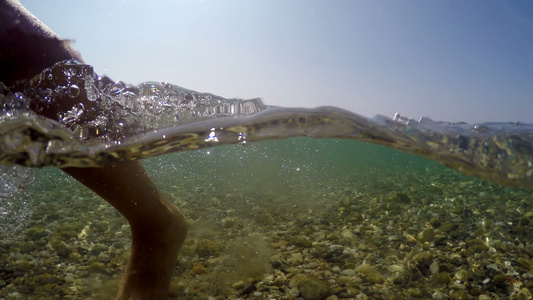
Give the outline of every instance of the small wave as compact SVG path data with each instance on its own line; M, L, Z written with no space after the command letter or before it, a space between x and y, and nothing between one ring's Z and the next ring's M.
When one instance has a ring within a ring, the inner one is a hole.
M3 109L0 116L0 163L10 165L16 164L29 167L66 166L92 167L114 162L140 159L172 152L224 145L303 136L314 138L343 138L376 143L432 159L462 172L505 185L533 188L532 172L533 126L519 123L487 123L470 125L465 123L436 122L428 119L415 120L398 115L391 119L380 115L370 119L335 107L321 107L314 109L269 107L263 104L260 99L245 100L224 98L206 93L200 93L167 83L148 82L135 86L97 76L90 66L71 61L59 63L31 79L19 82L10 88L0 84L0 103Z

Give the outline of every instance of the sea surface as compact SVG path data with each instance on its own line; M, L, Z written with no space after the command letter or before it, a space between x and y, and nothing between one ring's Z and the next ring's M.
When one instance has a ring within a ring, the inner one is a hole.
M2 87L3 114L0 118L0 159L3 163L0 191L0 299L114 299L128 256L131 243L128 223L110 205L54 166L95 166L120 160L141 159L163 195L183 210L190 223L190 231L176 266L170 299L431 299L530 299L533 286L533 202L531 194L531 125L515 123L455 124L422 119L417 121L402 116L367 118L336 108L290 109L269 107L258 100L225 99L163 83L146 83L136 87L94 75L89 66L69 62L55 67L16 88ZM29 108L47 114L62 97L72 98L73 108L53 121L36 117ZM98 111L74 105L82 95L94 100L95 106L111 109Z

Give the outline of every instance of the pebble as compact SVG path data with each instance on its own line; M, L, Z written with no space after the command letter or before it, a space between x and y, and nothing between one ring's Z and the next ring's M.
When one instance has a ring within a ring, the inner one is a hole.
M94 272L100 272L104 270L105 269L105 265L103 263L99 262L93 262L89 264L88 269Z
M312 262L311 262L307 264L302 265L303 268L308 269L317 269L315 268L319 267L319 263L314 261ZM303 260L303 257L302 258Z
M417 241L415 237L413 235L409 234L405 234L404 236L405 236L407 242L413 244L415 244Z
M307 248L311 247L312 243L312 241L306 236L302 236L300 235L293 238L291 238L290 242L298 247Z
M365 275L369 274L372 270L372 267L368 264L364 263L356 267L354 271L355 271L364 275Z
M392 265L388 267L391 272L395 272L400 273L402 274L406 272L406 270L404 266L400 265Z
M355 236L352 231L348 230L346 230L342 232L342 237L346 239L350 240L354 239Z
M273 281L272 282L271 284L272 286L281 287L285 284L285 280L283 278L279 277L277 278Z
M469 275L468 276L468 271L464 270L459 270L459 271L455 273L455 278L460 281L464 282L468 281Z
M507 277L505 275L501 274L496 274L493 278L492 280L495 285L500 286L504 286L507 280Z
M72 252L72 247L71 247L64 242L62 240L57 247L56 251L59 256L64 257L69 257L69 256Z
M348 283L352 281L352 277L348 276L339 276L337 280L338 284L344 284Z
M302 264L304 260L303 257L302 253L298 252L296 253L292 253L290 259L289 257L289 262L293 265L298 265Z
M435 274L433 279L434 281L435 282L439 284L446 284L450 283L450 274L447 272L441 272L437 274Z
M257 288L255 285L250 285L248 286L241 291L240 295L248 295L254 291L258 289Z
M327 295L328 291L328 287L326 283L315 277L310 275L302 274L297 274L292 277L290 281L289 286L293 288L297 288L298 292L304 299L309 300L319 300L323 298Z
M421 253L419 253L413 256L413 260L416 262L421 262L427 265L428 266L430 266L432 259L433 261L433 256L431 253L423 252Z
M352 269L347 269L343 270L340 274L342 275L349 276L355 276L356 274L356 272Z
M359 293L356 298L358 300L367 300L368 298L368 296L367 295L363 293Z
M339 239L339 237L337 233L333 232L331 233L326 236L326 240L333 241L335 241Z
M75 279L73 274L69 273L64 277L64 280L67 282L73 282Z
M72 265L71 265L67 267L65 271L71 273L76 271L76 266Z
M454 282L450 284L450 288L452 289L459 290L466 290L467 286L463 284L456 282Z
M445 295L444 293L440 291L437 291L432 294L432 299L439 300L443 300L447 299L446 293Z
M411 199L407 194L403 193L395 193L386 200L389 202L407 204L411 203Z
M430 265L430 270L433 275L438 274L439 272L439 266L438 262L435 262Z
M370 282L377 284L381 284L385 281L383 277L379 272L375 270L371 270L368 274L365 275L366 279Z
M26 299L26 297L17 292L13 292L8 295L6 299L9 300L21 300Z
M203 265L200 263L196 262L194 263L193 264L193 268L192 266L191 272L196 275L203 275L208 273L208 269Z
M451 293L450 298L452 300L467 300L469 299L468 294L465 290L456 290Z
M428 228L426 229L425 229L421 232L418 235L418 240L423 243L426 242L432 242L434 237L434 231L432 228Z

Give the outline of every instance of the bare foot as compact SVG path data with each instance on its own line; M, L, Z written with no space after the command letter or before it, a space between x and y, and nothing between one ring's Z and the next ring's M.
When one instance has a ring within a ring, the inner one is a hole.
M187 231L187 221L185 217L179 209L165 200L162 200L167 209L153 224L149 224L143 220L136 220L136 224L131 224L132 236L132 245L131 254L126 272L123 278L118 296L119 300L132 299L167 299L170 284L178 253L184 241Z

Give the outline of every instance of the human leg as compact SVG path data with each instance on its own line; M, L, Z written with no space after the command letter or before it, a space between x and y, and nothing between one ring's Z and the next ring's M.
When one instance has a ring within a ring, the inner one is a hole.
M129 222L132 232L132 244L131 255L119 294L119 299L166 299L177 255L187 233L187 220L180 210L162 197L142 166L139 162L124 162L107 165L101 168L67 168L63 170L94 191L118 210Z
M38 74L45 68L50 67L57 62L65 60L74 59L83 62L81 54L73 49L68 41L63 40L43 23L23 7L18 0L0 0L0 81L8 86L12 85L15 81L26 78L30 78Z

